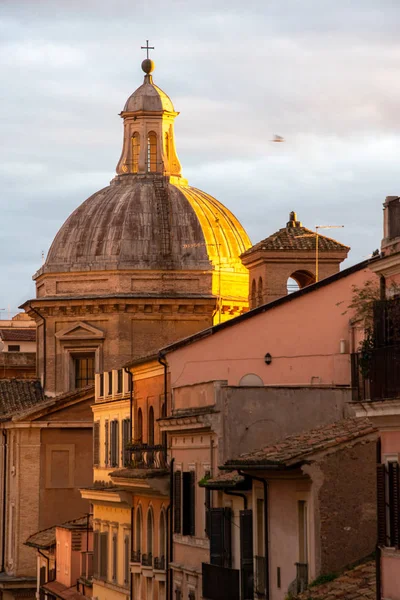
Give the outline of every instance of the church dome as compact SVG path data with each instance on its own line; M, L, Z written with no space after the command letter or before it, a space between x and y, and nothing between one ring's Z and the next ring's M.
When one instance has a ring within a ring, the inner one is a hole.
M232 213L213 197L195 188L177 183L174 184L164 179L141 178L130 175L115 178L110 185L94 194L73 212L58 232L49 251L43 272L54 272L121 269L172 269L177 270L210 269L211 263L234 260L251 245L246 232Z
M158 87L153 83L148 75L144 82L128 99L124 108L124 112L149 111L147 112L163 111L174 112L174 107L169 97Z

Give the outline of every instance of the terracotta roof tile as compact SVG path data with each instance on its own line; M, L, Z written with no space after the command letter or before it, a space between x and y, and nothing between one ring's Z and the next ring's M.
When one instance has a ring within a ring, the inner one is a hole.
M39 380L17 379L0 379L0 419L10 416L31 408L44 401L44 397L40 382Z
M313 587L309 587L306 591L295 597L293 600L375 600L376 596L376 570L374 561L369 561L361 564L350 570L346 570L342 575L330 582Z
M36 328L14 328L12 329L0 329L0 338L4 341L36 341Z
M254 465L267 466L291 466L302 463L313 454L376 432L376 429L368 419L354 418L350 418L319 427L296 435L290 436L279 442L265 447L259 450L244 454L235 459L229 461L225 464L225 468Z
M55 525L51 527L34 533L26 540L25 544L32 547L41 548L49 548L56 545L56 527L60 527L68 529L85 529L87 526L87 515L70 521L65 522L59 525ZM92 517L90 514L89 521L89 528L92 529Z
M315 232L302 226L297 226L293 227L286 227L281 229L253 246L241 256L249 255L256 250L280 251L282 250L315 251L316 247L316 237ZM329 237L319 234L318 252L343 251L348 251L350 248Z
M217 476L208 479L200 483L200 487L206 487L211 489L220 488L232 488L237 485L245 482L245 476L241 475L236 471L227 471L219 473Z

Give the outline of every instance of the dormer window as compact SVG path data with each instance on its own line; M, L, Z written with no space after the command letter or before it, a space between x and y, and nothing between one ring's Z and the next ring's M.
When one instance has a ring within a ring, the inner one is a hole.
M139 156L140 150L140 140L139 133L135 132L132 138L132 172L134 173L138 173Z
M153 131L148 134L147 157L147 172L156 172L157 168L157 136Z

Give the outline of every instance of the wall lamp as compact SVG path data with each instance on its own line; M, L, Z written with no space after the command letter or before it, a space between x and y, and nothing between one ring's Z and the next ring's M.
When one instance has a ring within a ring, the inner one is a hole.
M265 364L270 365L272 361L272 357L270 353L268 353L264 356L264 360Z

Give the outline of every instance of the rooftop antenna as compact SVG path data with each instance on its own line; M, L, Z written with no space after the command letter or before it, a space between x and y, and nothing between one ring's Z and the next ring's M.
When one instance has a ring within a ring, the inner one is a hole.
M43 249L41 252L42 264L46 263L45 262L45 255Z

